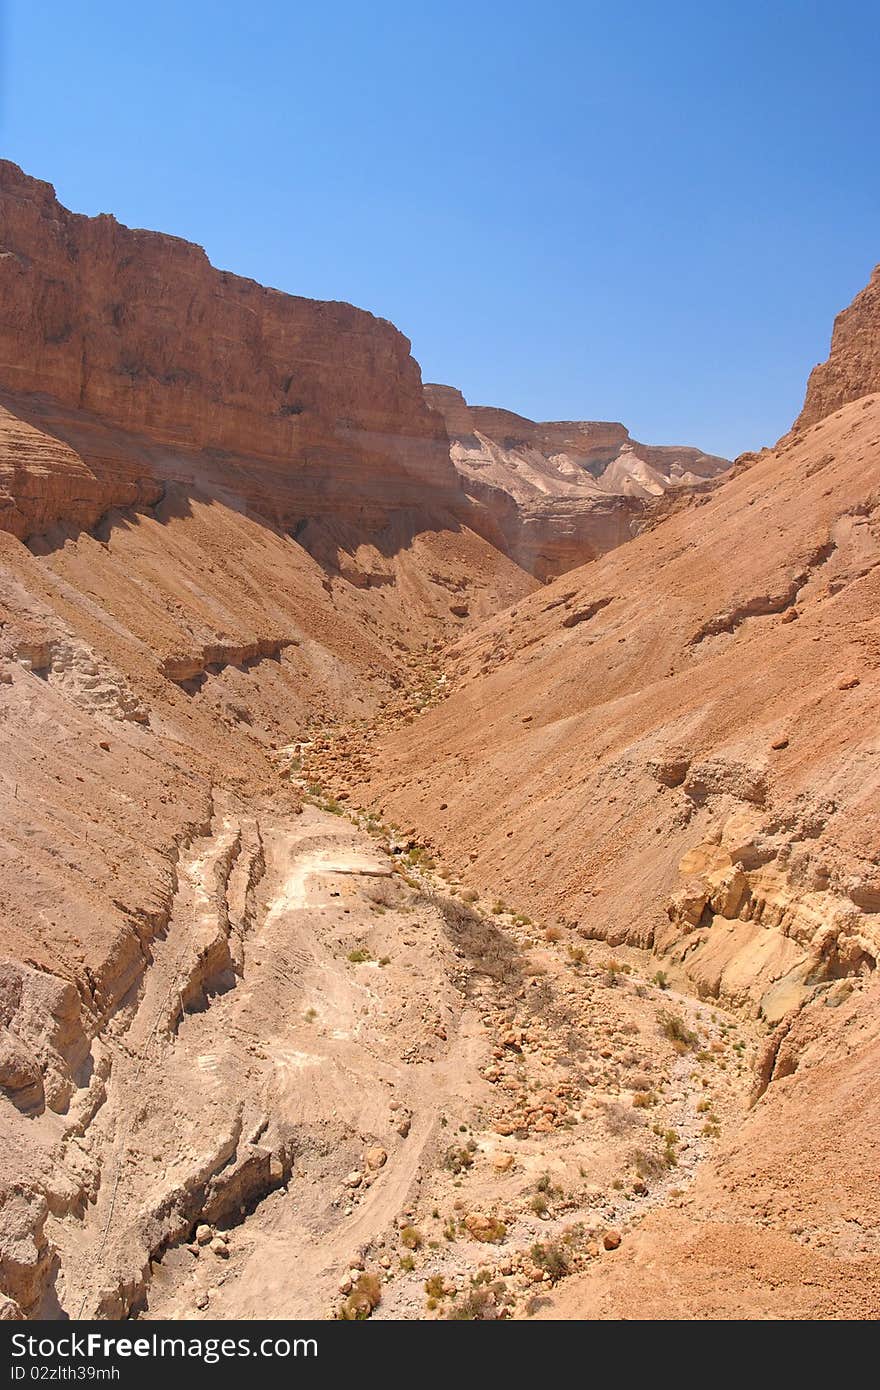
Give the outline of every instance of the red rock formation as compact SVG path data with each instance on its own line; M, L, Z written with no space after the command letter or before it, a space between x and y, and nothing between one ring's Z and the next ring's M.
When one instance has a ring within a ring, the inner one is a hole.
M165 447L140 460L143 474L187 477L232 491L288 528L320 511L378 521L404 507L462 513L468 508L448 455L445 429L423 401L419 371L406 338L390 324L348 304L313 301L280 293L212 267L202 249L175 237L123 227L112 216L82 217L61 207L50 185L28 177L13 164L0 161L0 386L19 397L32 392ZM128 504L145 487L137 467L110 469L60 450L57 469L45 462L38 487L29 485L26 428L0 478L6 492L0 523L23 536L55 519L87 524L111 504ZM185 466L167 458L168 447L191 461Z
M874 270L868 284L835 319L829 358L814 368L809 378L804 406L793 428L801 429L816 423L849 402L880 390L880 264Z

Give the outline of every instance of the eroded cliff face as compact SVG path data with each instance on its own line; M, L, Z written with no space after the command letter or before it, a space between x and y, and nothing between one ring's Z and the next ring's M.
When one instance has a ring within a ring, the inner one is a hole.
M30 485L26 428L4 468L1 525L24 537L54 520L89 526L110 505L126 505L160 475L180 477L195 470L204 485L224 488L287 529L313 517L338 516L376 527L403 508L461 518L468 509L449 456L443 423L425 405L409 342L392 325L348 304L313 301L284 294L213 268L201 248L171 236L126 228L111 216L83 217L63 209L51 188L3 160L0 170L0 386L17 396L38 396L163 447L148 457L118 461L91 459L85 469L66 454L37 468L39 483ZM191 462L179 466L169 451Z
M426 383L425 396L432 408L443 416L450 439L450 453L467 493L484 507L496 523L510 557L542 580L551 579L616 547L636 534L656 512L656 501L672 490L690 490L724 473L730 462L687 447L647 446L632 440L622 423L594 421L535 422L510 411L468 404L457 388Z
M814 424L848 403L880 390L880 266L876 266L866 287L858 293L850 305L835 318L829 358L814 368L809 378L804 405L794 427L797 431Z

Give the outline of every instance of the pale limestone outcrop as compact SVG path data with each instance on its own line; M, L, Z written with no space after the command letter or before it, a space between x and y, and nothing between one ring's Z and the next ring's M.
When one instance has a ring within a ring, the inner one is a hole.
M654 502L672 490L694 488L723 473L729 462L693 448L643 445L631 439L625 426L617 422L591 421L536 422L506 410L469 404L455 387L426 383L425 396L432 409L443 417L450 439L451 456L467 492L486 509L498 527L507 551L518 563L542 580L553 578L630 540L652 514Z

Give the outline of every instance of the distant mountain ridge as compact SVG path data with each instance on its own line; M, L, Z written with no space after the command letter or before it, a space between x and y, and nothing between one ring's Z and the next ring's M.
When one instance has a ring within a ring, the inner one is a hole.
M646 445L632 439L620 422L588 421L537 422L503 409L469 405L459 389L439 384L424 385L426 402L443 417L450 440L450 455L468 493L490 511L503 534L510 556L540 579L553 578L615 547L639 531L646 504L674 489L700 487L728 470L730 461L692 447Z

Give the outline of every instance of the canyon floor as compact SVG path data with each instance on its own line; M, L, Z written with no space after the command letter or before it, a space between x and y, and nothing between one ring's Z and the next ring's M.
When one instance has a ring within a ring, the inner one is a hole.
M532 1316L570 1273L618 1256L617 1247L651 1207L681 1202L702 1161L745 1110L757 1029L720 1008L679 995L644 953L607 947L524 919L498 903L464 902L423 860L380 829L309 804L301 815L252 823L218 807L211 835L194 842L183 869L171 924L115 1055L105 1101L84 1140L103 1171L100 1193L84 1214L50 1222L46 1232L62 1253L61 1272L51 1296L69 1316L107 1312L114 1287L125 1286L132 1311L142 1317L328 1317L340 1313L364 1274L380 1281L374 1317ZM246 1128L256 1155L271 1120L288 1134L286 1160L228 1194L195 1234L144 1260L145 1213L159 1237L163 1203L176 1184L198 1188ZM259 834L266 860L251 921L233 920L239 975L207 977L203 963L218 935L215 867L237 855L226 874L230 904Z

